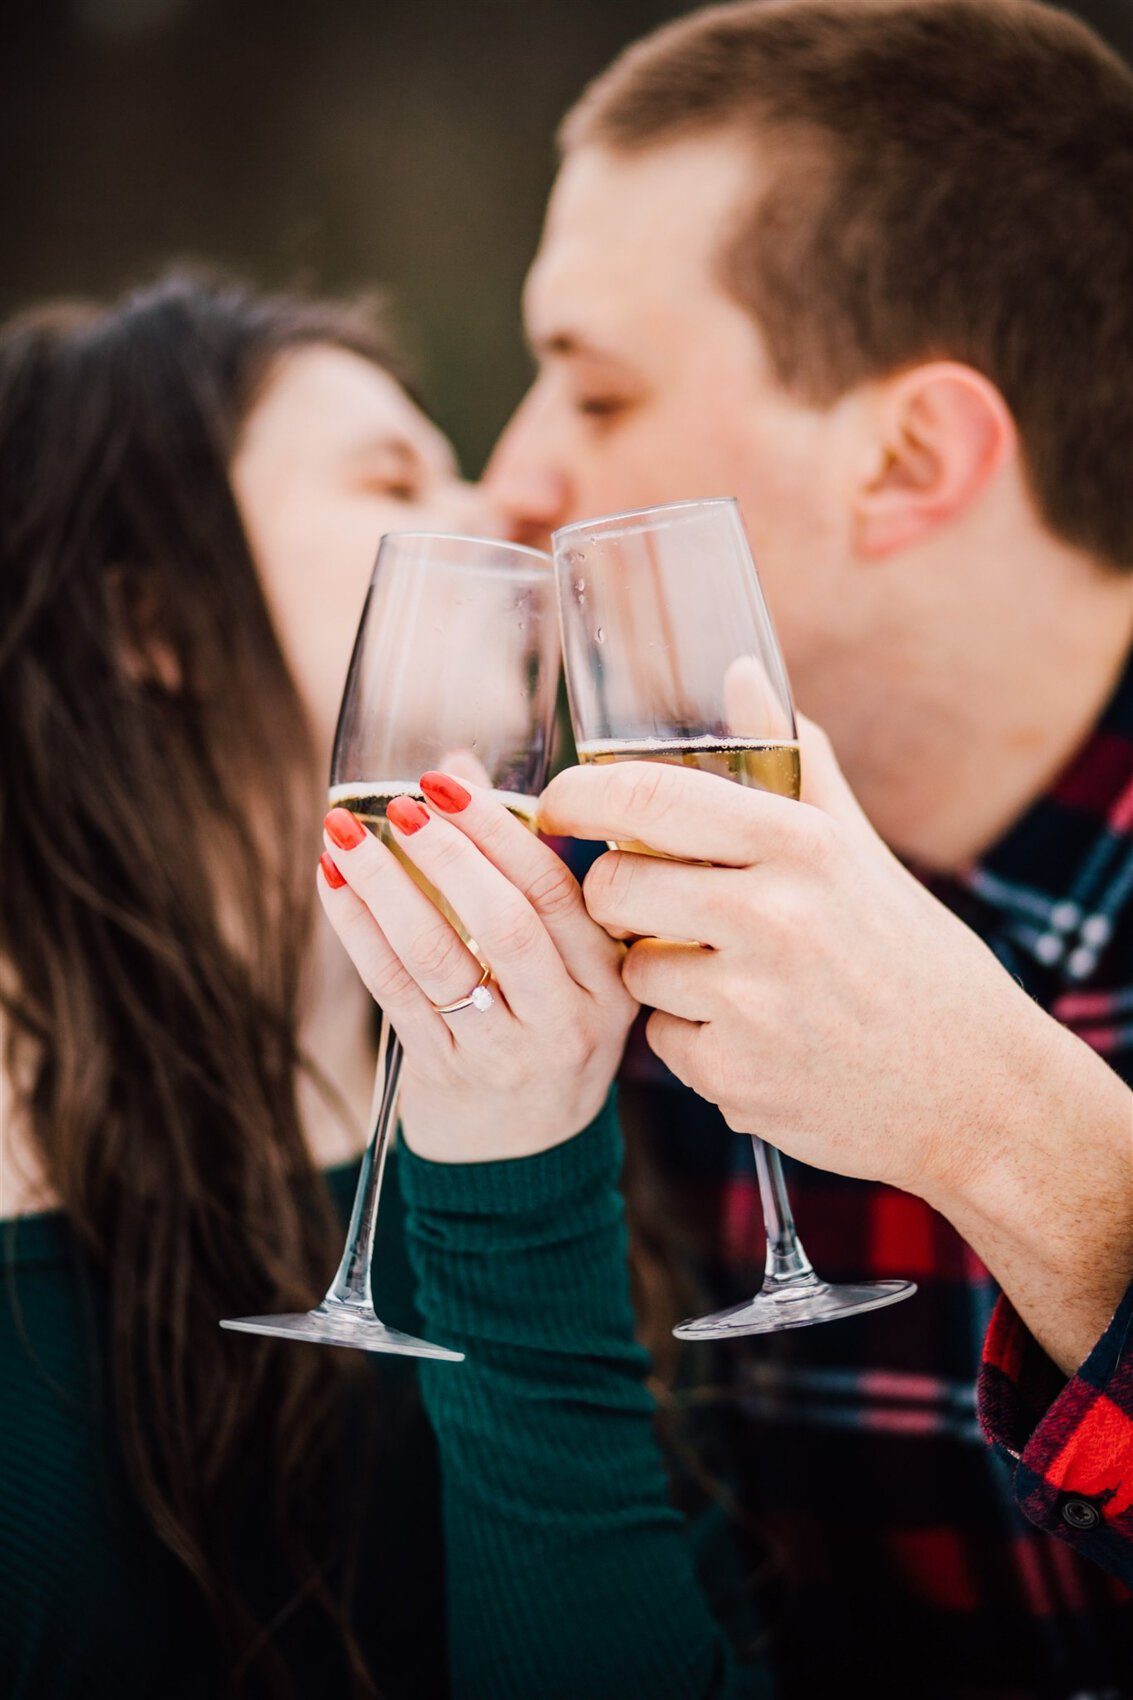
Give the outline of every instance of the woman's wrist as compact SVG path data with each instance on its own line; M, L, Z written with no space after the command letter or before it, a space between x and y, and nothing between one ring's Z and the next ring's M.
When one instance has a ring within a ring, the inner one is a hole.
M434 1163L406 1151L398 1169L406 1203L407 1244L418 1281L418 1303L434 1337L465 1351L481 1368L537 1352L545 1364L553 1354L635 1357L634 1326L628 1291L626 1230L620 1189L621 1141L612 1097L601 1113L574 1139L529 1158L457 1166Z
M409 1207L443 1215L452 1211L466 1217L518 1215L559 1202L569 1193L589 1187L605 1177L616 1180L621 1160L621 1146L616 1107L616 1089L611 1086L597 1115L573 1135L531 1154L463 1162L435 1158L414 1150L407 1140L403 1140L400 1172Z
M514 1071L516 1078L493 1080L472 1090L438 1092L434 1081L407 1070L401 1093L401 1123L403 1143L416 1155L438 1164L465 1167L473 1164L525 1160L571 1141L601 1113L620 1054L620 1045L569 1066L571 1043L578 1035L549 1036L546 1051L526 1067Z

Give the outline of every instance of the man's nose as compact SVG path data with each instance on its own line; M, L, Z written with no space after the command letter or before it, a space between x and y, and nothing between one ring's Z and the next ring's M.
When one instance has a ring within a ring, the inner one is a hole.
M525 406L521 407L499 440L485 470L484 485L488 497L503 514L514 540L536 546L546 546L551 531L569 516L569 484L565 475L540 447L534 432L530 429Z

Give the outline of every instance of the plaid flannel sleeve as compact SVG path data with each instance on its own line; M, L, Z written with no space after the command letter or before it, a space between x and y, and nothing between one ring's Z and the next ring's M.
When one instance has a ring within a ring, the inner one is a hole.
M1110 1325L1076 1374L1066 1381L1042 1351L1005 1297L999 1299L986 1337L979 1379L979 1415L985 1434L1013 1470L1016 1503L1034 1524L1068 1543L1129 1586L1133 1586L1133 1288L1131 1284Z

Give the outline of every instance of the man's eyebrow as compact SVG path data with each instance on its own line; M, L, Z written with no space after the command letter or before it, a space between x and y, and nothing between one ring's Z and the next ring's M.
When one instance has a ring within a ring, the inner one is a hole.
M535 336L530 339L530 346L536 357L554 357L565 358L578 357L599 359L624 367L627 363L624 358L602 347L572 329L562 329L544 336Z
M381 434L367 437L355 445L357 453L361 455L385 454L397 459L409 462L416 462L421 458L419 452L406 438L396 435Z

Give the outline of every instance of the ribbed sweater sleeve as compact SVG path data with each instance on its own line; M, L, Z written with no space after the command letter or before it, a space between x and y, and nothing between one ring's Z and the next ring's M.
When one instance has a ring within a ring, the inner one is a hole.
M670 1504L645 1381L649 1358L634 1341L627 1268L627 1237L618 1187L622 1144L613 1103L575 1139L530 1159L466 1165L432 1164L402 1149L398 1166L406 1196L409 1249L419 1283L418 1302L428 1336L468 1354L463 1365L421 1362L421 1384L441 1454L453 1691L462 1700L732 1700L768 1692L762 1669L738 1670L697 1582L684 1520Z

